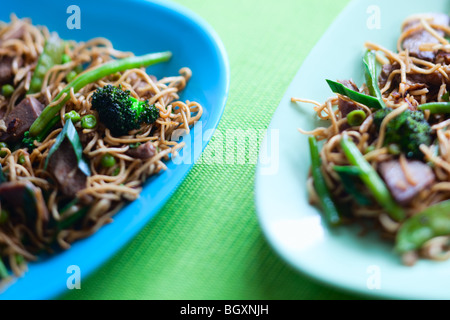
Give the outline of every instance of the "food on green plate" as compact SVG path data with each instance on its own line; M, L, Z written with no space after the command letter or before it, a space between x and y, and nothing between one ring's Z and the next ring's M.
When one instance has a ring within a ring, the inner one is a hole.
M331 121L330 127L320 127L311 131L299 130L308 135L312 162L308 188L311 202L321 207L325 221L334 227L350 223L359 223L366 228L375 230L391 243L406 265L413 265L418 259L447 260L450 256L450 44L450 16L438 12L409 16L402 24L396 50L390 50L370 42L365 43L366 52L362 58L361 67L366 77L359 86L352 80L326 80L334 95L323 103L294 97L293 102L312 103L319 119Z
M151 53L139 56L116 50L108 39L96 38L86 42L77 42L63 39L45 27L33 25L29 19L19 19L12 14L10 23L0 23L0 281L21 275L29 262L37 260L41 254L52 254L69 247L76 240L87 237L112 220L113 215L128 202L137 199L147 178L167 168L165 162L185 144L170 140L175 129L188 130L202 115L202 105L193 101L180 101L179 92L184 89L191 76L190 68L181 68L178 75L168 75L160 79L146 73L147 66L168 61L171 57L171 52Z

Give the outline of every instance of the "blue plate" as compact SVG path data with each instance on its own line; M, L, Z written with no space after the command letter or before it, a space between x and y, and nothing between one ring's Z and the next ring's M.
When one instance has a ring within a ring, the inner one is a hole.
M0 299L52 299L67 290L67 282L72 273L70 266L78 266L83 279L108 259L139 232L155 215L181 182L207 145L209 139L202 133L216 128L224 110L229 88L229 66L226 51L219 37L205 21L185 8L167 1L123 1L115 0L87 1L75 1L81 13L80 29L68 29L67 21L72 13L68 8L74 1L22 1L3 2L0 14L0 20L8 22L10 13L15 13L19 18L30 17L34 25L46 25L50 31L56 31L62 38L83 41L96 37L106 37L111 41L116 49L133 52L137 55L153 52L169 50L174 54L170 62L150 67L148 72L158 77L176 75L181 67L191 67L193 76L181 96L181 100L197 101L203 106L204 112L202 117L189 134L180 138L187 144L178 157L169 162L167 170L147 181L139 199L129 204L114 217L114 222L101 228L97 233L86 239L77 242L70 249L46 259L30 264L26 274L14 282L0 295Z

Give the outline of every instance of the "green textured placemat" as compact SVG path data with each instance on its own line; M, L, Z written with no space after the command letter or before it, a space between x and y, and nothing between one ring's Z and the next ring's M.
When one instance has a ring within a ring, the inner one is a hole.
M355 297L329 287L320 285L294 270L278 257L266 241L259 228L254 202L255 159L262 136L286 89L310 50L349 0L280 0L276 1L240 0L177 0L183 5L200 15L216 30L224 43L229 56L231 71L231 84L227 105L217 132L204 154L172 197L155 218L131 242L97 271L81 282L81 289L75 289L59 298L65 299L316 299L346 299ZM248 151L244 158L233 157L235 150L247 142ZM232 145L225 136L236 133L238 139ZM256 141L244 142L249 132L257 136Z

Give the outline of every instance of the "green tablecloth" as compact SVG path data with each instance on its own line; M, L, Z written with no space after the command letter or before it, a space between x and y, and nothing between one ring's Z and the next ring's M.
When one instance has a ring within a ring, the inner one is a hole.
M332 288L317 283L287 265L268 244L259 226L254 203L254 191L255 163L248 161L243 164L196 164L179 188L154 219L125 247L93 274L81 282L81 289L74 289L59 298L66 299L249 299L345 299L354 297ZM309 52L342 9L348 4L349 0L210 0L176 0L181 4L203 17L216 31L223 41L229 56L231 71L231 83L228 101L218 130L223 133L230 129L250 129L265 130L289 84ZM224 143L219 139L214 139L207 148L215 148L214 143Z

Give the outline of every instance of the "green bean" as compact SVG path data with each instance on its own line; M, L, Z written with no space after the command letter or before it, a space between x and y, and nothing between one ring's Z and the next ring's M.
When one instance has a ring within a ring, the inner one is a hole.
M56 34L52 34L52 36L47 40L42 53L39 58L31 79L30 87L27 94L33 94L38 92L41 90L43 81L45 75L54 65L61 64L65 46L65 42L59 38Z
M314 187L319 198L321 206L325 216L327 223L333 226L337 225L341 223L341 218L337 208L335 205L321 170L321 161L317 141L314 137L309 137L309 144L311 159L311 170L314 183Z
M87 115L85 115L81 120L81 124L82 128L87 129L92 129L96 127L97 125L97 120L95 116L91 114Z
M13 94L14 90L15 90L13 86L9 84L6 84L2 86L1 91L2 95L5 97L9 97Z
M350 126L358 126L362 124L366 118L366 113L362 110L354 110L347 114L347 121Z
M364 157L361 153L358 148L347 134L344 133L341 140L341 145L346 156L351 165L358 167L361 171L360 177L362 181L370 191L376 200L387 212L391 217L397 221L402 221L405 216L403 209L394 201L386 185L376 171Z
M443 114L450 113L450 102L432 102L428 103L422 104L418 106L418 110L424 111L427 110L432 114Z
M109 61L91 70L86 71L80 74L71 82L54 98L53 102L62 98L61 102L51 107L46 107L32 125L29 131L31 137L38 135L51 119L56 116L63 106L70 98L70 92L72 88L75 93L77 92L88 84L95 82L111 74L133 68L146 67L158 63L168 61L172 56L171 52L160 52L158 53L152 53L141 56L135 56ZM65 95L64 99L61 97Z
M406 220L400 227L396 236L396 243L395 247L397 252L403 253L419 249L429 240L435 237L441 236L450 235L450 199L431 206Z

